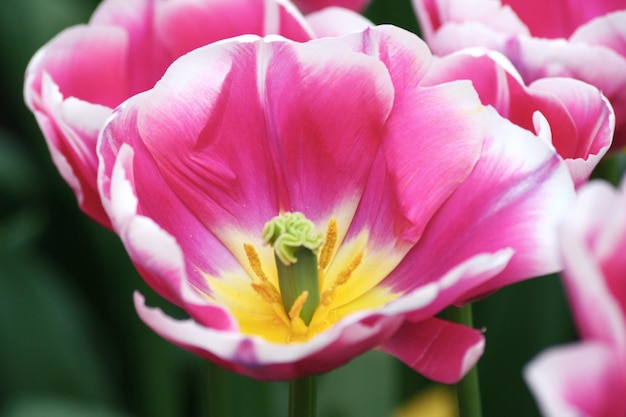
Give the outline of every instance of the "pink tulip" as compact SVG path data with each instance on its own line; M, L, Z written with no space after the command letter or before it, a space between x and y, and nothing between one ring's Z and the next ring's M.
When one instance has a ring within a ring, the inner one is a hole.
M480 358L484 344L482 332L432 317L448 305L460 304L509 284L561 268L556 245L556 225L573 198L573 184L564 164L545 141L483 107L469 81L424 86L421 81L430 73L431 54L416 36L395 27L379 27L339 38L326 38L301 44L276 37L247 36L202 47L176 60L154 88L127 101L104 128L99 147L99 184L104 206L135 265L149 285L189 314L190 319L178 321L144 305L143 297L136 293L135 304L141 319L164 338L234 371L259 379L287 379L327 371L376 346L397 357L419 372L438 381L455 382ZM303 213L322 242L315 263L321 278L310 288L321 295L308 324L296 308L280 302L278 267L285 268L263 238L264 224L281 213Z
M362 11L370 2L370 0L293 0L293 2L299 9L305 13L315 11L334 6L356 11Z
M424 83L436 84L459 79L471 80L480 97L483 104L493 106L501 115L516 124L544 138L553 145L568 167L574 181L577 186L587 181L592 171L610 146L614 131L614 114L611 106L601 92L591 85L570 78L554 78L542 79L526 86L518 73L504 56L498 53L480 48L474 48L459 51L434 60L432 69L425 78Z
M616 190L606 183L598 181L589 183L581 189L575 206L562 225L560 233L562 251L565 267L563 278L581 341L567 346L552 348L540 355L529 364L525 372L526 378L545 416L562 417L586 416L593 417L617 417L626 415L626 317L626 211L626 175L620 189Z
M111 226L103 209L97 192L96 179L98 161L95 150L99 130L114 108L132 95L151 88L175 59L193 49L221 39L248 33L261 35L278 34L297 41L306 41L316 36L318 31L323 35L364 28L368 22L354 13L339 9L324 11L316 15L314 23L309 24L290 2L280 0L104 0L86 25L80 25L63 31L39 50L28 65L24 89L25 101L35 116L46 139L53 160L62 176L74 191L82 210L103 225Z
M546 77L569 77L578 79L596 86L607 96L615 109L616 119L616 131L613 149L624 147L626 142L626 3L622 0L569 1L551 2L536 0L413 0L414 5L426 39L434 52L443 55L468 47L481 46L501 52L509 58L527 83Z

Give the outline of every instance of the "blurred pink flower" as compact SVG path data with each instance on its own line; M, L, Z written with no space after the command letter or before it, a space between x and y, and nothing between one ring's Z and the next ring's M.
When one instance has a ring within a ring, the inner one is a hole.
M556 2L548 2L536 0L413 0L414 5L425 37L434 53L443 55L468 47L481 46L501 52L509 58L527 83L546 77L569 77L578 79L596 86L606 95L615 109L616 119L616 131L613 150L626 145L626 3L622 0L602 0L588 1L572 0Z
M99 130L114 108L132 95L150 89L175 59L197 47L226 38L249 33L261 35L278 34L297 41L306 41L320 34L324 35L364 28L368 21L356 14L342 9L327 10L313 15L313 22L307 22L291 3L285 0L106 0L101 3L88 24L66 29L41 48L32 59L27 68L24 89L25 102L34 114L45 137L53 160L60 173L73 190L83 211L103 225L110 226L109 220L103 210L96 188L97 159L95 148Z
M234 371L259 379L287 379L330 370L376 346L432 379L454 383L481 357L484 342L482 332L432 317L450 304L461 304L511 283L561 269L556 244L556 225L573 198L573 184L564 164L544 140L498 116L494 110L481 105L476 93L467 80L426 86L421 83L430 70L431 54L416 36L395 27L379 27L339 38L320 39L300 44L276 37L247 36L202 47L178 59L153 89L127 100L104 128L99 147L99 185L104 205L131 258L148 284L189 314L190 320L177 321L146 305L138 293L134 300L141 319L166 339ZM272 247L263 244L263 225L280 213L302 212L325 237L318 260L321 300L307 326L280 303L276 263Z
M424 78L424 84L438 84L449 81L463 79L471 80L483 104L493 106L499 114L516 124L544 138L555 147L558 153L564 160L577 187L587 181L592 171L610 146L614 131L614 115L612 107L599 90L589 84L569 78L550 78L538 80L526 86L512 64L501 54L481 48L469 48L433 60L433 69Z
M570 345L552 348L541 354L526 367L525 376L545 416L558 417L609 417L626 416L626 314L626 176L617 191L605 182L592 181L580 190L576 204L562 225L560 238L565 268L563 275L565 286L578 330L582 341Z
M356 11L362 11L369 4L371 0L293 0L293 2L302 12L307 13L330 7L336 6Z

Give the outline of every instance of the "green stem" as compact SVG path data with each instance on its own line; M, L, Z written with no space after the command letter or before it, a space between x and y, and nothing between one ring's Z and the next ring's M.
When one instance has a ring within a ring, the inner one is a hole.
M217 365L210 362L209 361L208 366L209 379L208 377L208 417L219 417L224 416L225 404L225 395L224 378L222 378L224 371Z
M482 409L478 370L476 366L457 384L457 392L459 411L459 417L482 417ZM457 323L465 325L469 327L473 327L472 307L470 303L460 308L452 307L446 310L448 319Z
M289 417L315 417L316 413L316 377L314 374L313 376L305 377L292 380L289 383Z

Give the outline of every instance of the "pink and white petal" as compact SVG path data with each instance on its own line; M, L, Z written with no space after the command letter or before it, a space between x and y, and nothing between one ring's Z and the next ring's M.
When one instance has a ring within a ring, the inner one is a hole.
M574 32L570 38L571 42L588 44L592 45L603 46L611 49L620 55L626 57L626 10L622 10L607 14L597 14L598 17L581 26ZM622 1L620 9L626 7ZM603 3L601 2L591 2L587 4Z
M100 128L112 111L106 107L82 101L72 97L65 99L54 82L46 72L42 77L40 94L37 105L32 110L46 140L52 159L64 180L68 183L76 195L80 208L87 214L105 227L110 227L110 222L101 204L96 185L97 169L96 142Z
M272 34L279 34L289 39L302 42L309 40L314 36L305 19L293 5L287 2L272 0L263 1L251 0L208 1L202 0L183 0L174 2L161 2L156 11L156 36L159 42L165 45L172 59L180 56L192 50L210 43L244 34L253 34L261 36Z
M122 225L129 219L140 216L148 218L173 239L184 254L185 271L180 273L194 289L209 294L210 290L207 283L206 275L218 275L223 270L231 271L235 268L241 269L240 265L223 243L208 231L179 199L163 178L153 158L146 148L137 130L137 120L138 104L147 96L143 94L134 97L117 110L103 131L98 152L100 160L99 186L105 207L113 219L114 225ZM131 194L122 194L116 199L112 194L112 179L114 166L119 165L121 157L128 158L126 172ZM165 280L165 283L156 285L170 288L174 291L181 291L179 284L169 282L168 274L161 274L159 270L152 271L154 276L149 276L145 266L142 274L149 282ZM143 259L134 259L140 270ZM122 156L120 149L124 149L131 155ZM176 282L183 278L176 278Z
M406 321L391 338L385 341L379 348L381 350L396 357L413 369L426 377L435 381L449 384L457 382L474 366L484 351L484 337L480 331L457 324L434 318L417 322Z
M626 205L625 198L605 182L591 182L579 192L577 202L569 216L565 220L560 231L561 249L565 268L564 272L565 284L579 332L583 338L600 340L622 352L626 351L626 302L617 298L625 296L623 292L612 293L613 288L623 288L623 269L616 268L605 275L604 262L610 263L611 258L619 259L623 267L624 236L626 236L626 213L623 209Z
M483 104L494 106L499 114L526 129L538 133L535 124L535 112L540 111L547 120L551 133L548 138L556 148L559 155L565 159L576 185L580 185L587 180L591 172L608 149L612 139L614 124L614 117L611 106L599 90L585 83L571 79L542 79L526 87L521 78L510 62L501 54L481 48L473 48L459 51L433 61L433 69L426 76L424 82L431 85L457 79L470 79Z
M574 181L577 186L587 181L592 171L611 146L615 125L615 116L611 105L598 89L588 84L574 79L564 78L551 78L534 81L529 87L531 92L541 101L538 108L548 119L552 133L552 142L558 152L564 159ZM538 97L538 93L547 93L553 97ZM565 110L566 114L559 108L558 103Z
M445 55L467 47L481 46L504 53L521 73L525 81L529 82L546 77L572 77L589 83L600 89L614 107L616 116L616 128L613 149L618 149L626 145L626 75L626 57L617 51L623 51L623 25L612 26L616 23L622 23L622 11L611 15L609 24L603 25L593 21L589 30L584 27L569 40L563 39L530 38L529 33L510 31L480 19L480 12L474 12L455 20L449 17L446 10L454 7L443 2L415 0L419 12L420 8L427 9L426 16L438 16L435 30L428 36L431 49L439 55ZM597 11L595 3L575 6L585 15L585 20L594 16ZM601 8L606 6L610 10L617 10L623 7L614 3L597 6ZM605 46L589 42L608 42ZM604 65L588 65L594 62L602 62ZM543 12L535 16L546 17ZM497 2L491 2L493 7L497 7ZM540 22L549 22L553 21L544 19ZM483 5L476 9L485 9Z
M575 11L562 3L572 3L573 1L565 0L547 2L511 0L502 0L498 2L505 4L512 9L516 16L528 27L530 32L534 36L545 38L565 38L569 36L580 23L575 15ZM580 8L582 1L574 1L578 3Z
M322 10L310 13L306 16L306 20L315 34L316 38L325 37L334 37L356 32L362 32L367 28L373 26L373 23L361 15L344 8L334 7L330 7Z
M422 238L411 251L406 261L415 264L426 282L438 279L453 267L480 253L496 252L511 247L516 253L503 272L466 294L460 303L520 280L557 271L561 266L557 249L556 228L563 214L574 199L573 184L566 168L551 148L542 140L497 115L494 109L490 109L488 124L491 130L487 136L481 157L469 177L462 183L430 221ZM399 289L406 290L408 285L400 280L395 285L400 285Z
M623 394L626 390L626 378L624 378L624 370L611 348L603 344L591 342L582 343L549 349L541 354L525 367L524 376L537 401L542 414L547 417L578 417L583 415L593 417L611 417L623 415L626 411L626 402Z
M474 47L483 47L494 51L503 52L511 39L515 39L515 35L509 35L501 33L481 23L473 21L458 23L450 23L445 25L439 30L433 34L429 42L429 46L434 53L440 56L446 55L462 49Z
M508 6L502 6L499 2L487 0L413 0L414 7L426 38L430 43L435 32L450 24L460 23L466 21L475 21L492 27L497 31L507 34L528 34L528 28Z
M32 110L41 106L41 98L44 73L48 75L58 87L63 97L74 97L92 103L114 108L128 97L128 89L126 57L127 40L125 34L120 29L112 27L96 27L79 26L67 29L59 34L41 49L37 53L31 60L26 71L25 94L26 102ZM98 48L98 54L93 53L94 48Z
M356 11L362 11L371 0L294 0L294 4L305 13L309 13L334 6Z
M624 278L624 271L626 271L626 259L622 255L626 247L626 181L623 176L620 188L619 200L616 204L624 210L614 209L612 212L612 217L607 223L608 227L604 227L604 232L600 239L601 243L597 246L596 255L600 260L607 285L614 298L620 306L626 321L626 281Z
M515 103L512 98L524 91L524 85L521 77L510 62L502 54L478 47L461 50L442 57L437 58L433 61L432 68L424 79L424 85L435 85L456 80L470 80L484 105L491 105L504 117L523 127L528 127L512 119L512 108ZM528 122L525 124L530 125L530 116Z
M344 364L354 357L374 347L391 336L401 324L401 317L379 315L367 313L350 317L305 343L296 343L288 345L274 344L257 337L244 335L237 331L223 331L203 326L191 320L179 321L166 316L160 310L144 306L142 295L135 293L135 306L141 319L158 334L171 342L180 346L235 372L251 377L264 380L285 380L303 376L325 372Z
M608 99L612 105L616 114L615 134L612 149L617 149L626 145L626 58L605 47L561 40L554 40L527 38L517 38L507 43L504 53L509 57L527 82L546 77L562 77L575 78L593 85L599 89ZM604 65L589 65L588 62L602 62Z
M174 62L163 77L138 105L137 114L138 134L165 181L183 204L210 230L223 226L239 225L241 230L256 230L279 212L278 181L274 169L266 132L266 123L258 94L257 79L257 37L249 36L231 41L216 43L193 51Z
M396 215L390 219L394 224L385 224L373 231L373 235L401 231L400 239L412 242L417 241L430 217L471 171L480 154L484 133L484 116L480 102L470 83L458 82L423 88L422 81L430 69L431 54L425 44L414 35L401 29L389 26L383 26L367 30L357 36L342 38L358 50L378 58L386 65L394 85L395 93L393 109L386 123L383 148L387 172L378 174L387 176L387 183L392 189ZM365 218L352 226L357 232L364 227L372 227L376 223ZM441 175L441 166L447 166L446 175ZM375 214L371 209L361 205L368 213Z
M532 36L540 38L567 38L580 26L596 18L612 11L622 9L625 4L620 0L606 0L589 2L584 0L565 0L546 2L518 0L502 0L502 2L513 9L515 13L529 28Z
M168 183L177 195L208 228L219 235L225 225L235 225L241 230L261 230L264 223L282 210L301 210L314 221L327 216L331 210L351 199L356 202L364 185L368 169L378 148L383 124L390 110L392 89L383 65L371 58L352 53L341 43L320 44L313 42L305 45L276 41L267 43L248 37L216 44L196 50L174 63L143 104L138 119L140 134ZM343 60L335 59L336 48L346 49ZM211 77L206 77L205 68L211 68ZM353 89L345 89L346 83L353 83ZM296 84L286 83L284 79L292 79ZM242 102L247 108L242 114ZM321 173L312 177L309 172ZM356 151L361 158L353 158Z
M478 254L451 268L439 277L433 278L422 272L425 266L413 263L419 258L410 253L406 256L401 264L383 281L382 285L390 285L397 289L404 288L406 292L399 298L387 304L382 310L387 314L404 314L409 321L415 322L430 318L450 305L459 304L460 300L470 291L488 281L504 270L514 255L514 250L506 248L494 253L486 253ZM422 303L422 293L427 290L436 292L436 296L428 303Z
M394 91L387 69L379 60L363 54L352 52L349 46L329 38L302 44L279 42L268 44L268 59L261 98L268 123L268 138L287 199L281 197L281 210L303 211L314 222L327 216L338 206L352 205L353 213L365 186L370 169L379 150L384 133L385 125L393 104Z
M133 189L133 149L126 144L122 144L109 177L107 198L104 202L112 222L114 229L122 241L131 259L147 283L166 299L179 306L183 306L183 302L179 294L181 282L184 278L183 261L183 254L173 238L164 231L153 220L137 214L137 198Z
M130 2L123 0L110 0L101 3L90 19L90 31L100 27L115 27L124 32L128 46L123 50L125 62L127 66L128 83L125 87L129 90L125 98L146 90L152 87L165 71L167 67L177 56L170 55L155 31L156 27L156 18L157 12L163 2L158 0L142 0Z
M432 55L426 43L414 34L398 27L391 25L380 25L339 39L343 42L349 44L355 51L375 57L385 65L391 78L395 91L394 108L402 104L413 97L423 78L429 70L432 60Z
M135 0L133 3L122 0L109 0L100 3L90 18L90 24L95 25L105 25L121 27L130 33L135 30L139 32L143 29L143 25L137 22L143 20L149 22L152 20L153 12L156 6L154 6L163 0Z
M74 193L79 205L84 212L100 223L106 226L108 217L100 206L100 210L94 209L84 205L84 201L93 201L84 195L90 193L84 190L89 188L83 184L75 172L71 164L57 145L59 141L58 131L53 120L43 113L38 111L34 111L35 118L46 140L47 146L53 162L61 176L70 187Z
M439 30L443 22L439 15L438 5L441 3L436 0L413 0L412 3L419 21L421 30L425 40L429 42L437 30Z

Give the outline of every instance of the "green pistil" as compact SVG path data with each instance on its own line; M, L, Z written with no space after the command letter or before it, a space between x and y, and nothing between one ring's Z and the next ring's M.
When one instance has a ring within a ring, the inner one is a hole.
M285 213L275 217L266 224L263 231L263 238L265 242L273 246L275 255L278 274L279 286L284 307L288 314L291 310L295 301L303 292L308 292L308 296L300 312L300 316L305 324L309 324L315 310L320 302L317 251L323 242L323 234L315 232L314 224L301 213Z

